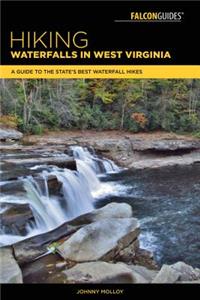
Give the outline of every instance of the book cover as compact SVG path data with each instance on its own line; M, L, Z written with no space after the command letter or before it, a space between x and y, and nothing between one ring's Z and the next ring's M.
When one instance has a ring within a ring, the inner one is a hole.
M9 300L11 292L23 298L30 292L36 297L40 290L55 298L61 293L71 298L126 298L134 292L172 286L198 288L200 281L200 198L200 46L198 41L200 21L200 1L1 1L1 43L0 88L1 92L0 135L1 144L0 257L0 282L2 286L2 297Z

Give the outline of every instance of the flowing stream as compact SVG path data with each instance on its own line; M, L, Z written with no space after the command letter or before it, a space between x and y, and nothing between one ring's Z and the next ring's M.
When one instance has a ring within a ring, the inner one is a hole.
M101 200L96 203L97 208L103 206L110 202L125 202L131 205L133 210L133 215L140 220L141 231L140 238L140 246L153 252L155 259L159 265L166 264L172 264L178 261L183 261L195 267L200 267L200 163L188 166L179 166L160 168L162 169L128 170L117 174L109 175L106 181L118 183L124 187L125 193L115 196L110 195Z
M77 167L76 171L51 166L37 165L30 167L30 174L26 176L19 176L17 181L2 181L1 186L3 191L0 201L0 215L1 219L0 234L0 246L8 245L29 237L54 229L63 223L80 215L91 211L95 208L101 207L110 202L126 202L132 206L134 216L139 219L141 225L140 246L152 251L158 264L173 263L181 260L196 267L200 267L200 164L181 167L166 167L161 169L132 171L120 169L110 160L97 156L93 150L73 145L70 149L71 157L75 159ZM23 217L26 222L22 227L18 214L18 207L20 207L20 214L24 209ZM4 224L3 216L9 210L8 226ZM51 188L50 181L60 186L59 191L55 191L55 187ZM9 184L16 187L8 192L4 187ZM20 226L16 226L15 222L18 222Z
M73 171L68 169L63 169L53 166L48 166L35 177L31 175L29 176L19 178L26 192L23 201L20 197L6 196L4 195L1 199L0 203L28 204L32 212L35 221L28 222L23 230L26 234L21 235L15 226L1 226L0 231L0 245L7 245L28 237L54 229L63 223L78 216L89 212L93 210L95 201L98 197L102 197L108 193L112 192L113 186L109 184L100 182L98 177L109 173L118 172L120 169L111 161L107 159L97 157L94 152L92 155L88 150L89 149L76 146L71 147L72 155L76 162L77 171ZM58 195L51 195L48 184L49 178L54 178L56 180L56 184L60 183L61 187ZM36 165L30 169L35 170L40 169L41 166ZM6 208L2 207L0 213L3 213Z

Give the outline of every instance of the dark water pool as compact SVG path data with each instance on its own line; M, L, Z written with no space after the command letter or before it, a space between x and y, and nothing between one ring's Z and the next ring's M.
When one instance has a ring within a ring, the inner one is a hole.
M98 201L95 206L100 207L111 201L120 202L127 202L132 206L134 215L140 220L141 226L141 246L153 251L156 261L160 264L166 263L170 264L179 261L183 261L196 267L200 267L200 163L192 166L176 167L169 167L164 169L128 171L108 176L104 180L113 182L126 186L126 192L120 193L116 196L111 196Z

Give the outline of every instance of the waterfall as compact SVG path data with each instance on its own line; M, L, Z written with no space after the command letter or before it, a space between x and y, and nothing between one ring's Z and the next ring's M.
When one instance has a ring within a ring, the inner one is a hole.
M85 181L89 187L91 192L100 189L100 182L96 174L90 166L86 162L79 159L76 159L77 167L78 172L82 175Z
M27 193L27 197L34 216L36 223L36 227L41 229L42 231L46 230L50 230L60 224L60 215L62 216L59 206L55 205L55 202L51 199L42 193L41 189L34 178L32 176L28 176L24 181L24 186ZM44 178L44 181L46 181L46 178Z
M104 158L100 158L96 155L94 151L91 152L93 152L92 155L86 147L83 147L85 148L78 146L71 146L71 150L72 148L74 158L83 161L93 169L96 174L109 173L114 172L118 172L121 170L120 169L115 163L108 159Z
M69 170L65 169L62 173L57 171L53 171L57 178L59 180L58 181L62 183L62 190L65 202L66 202L66 209L65 216L68 220L73 218L77 216L88 212L93 210L93 198L89 187L88 182L83 174L78 172L73 172Z
M94 197L98 197L103 194L108 193L112 190L111 186L109 184L100 182L98 175L119 171L119 168L110 160L98 157L94 152L91 154L88 149L77 146L72 146L71 148L77 167L77 171L73 171L68 169L63 169L56 167L48 167L36 176L38 177L29 176L22 178L24 187L26 192L26 200L30 207L35 220L26 224L27 237L54 229L63 223L78 216L89 212L93 210ZM0 232L0 239L2 244L9 244L22 239L22 236L18 235L14 232L8 235L8 239L6 239L6 235L4 232ZM48 178L54 176L61 185L59 192L59 195L51 195L48 184ZM38 166L34 166L35 169Z

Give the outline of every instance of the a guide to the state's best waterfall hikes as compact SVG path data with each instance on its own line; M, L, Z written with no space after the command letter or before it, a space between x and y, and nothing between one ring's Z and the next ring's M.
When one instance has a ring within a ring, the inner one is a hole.
M58 1L50 0L18 1L2 0L1 4L0 91L0 159L0 281L3 300L19 297L51 297L55 299L59 297L92 299L126 299L147 290L158 294L184 288L192 292L200 286L200 86L200 46L199 42L200 14L200 1L113 1Z

